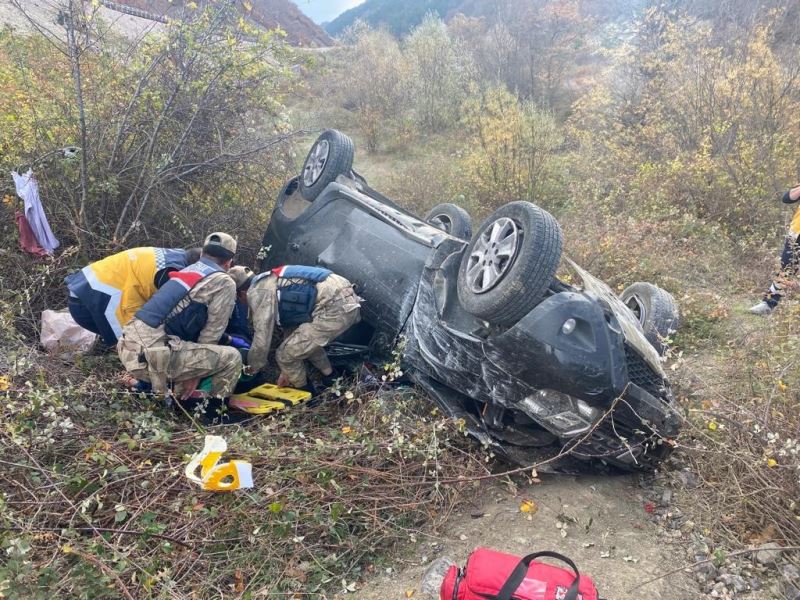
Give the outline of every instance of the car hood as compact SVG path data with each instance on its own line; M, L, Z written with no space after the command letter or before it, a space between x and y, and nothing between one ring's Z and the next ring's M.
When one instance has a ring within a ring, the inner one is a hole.
M570 259L565 257L566 261L582 280L584 290L589 291L608 304L619 322L626 340L660 376L666 377L661 358L657 352L647 340L639 322L634 314L619 298L608 285L583 269Z

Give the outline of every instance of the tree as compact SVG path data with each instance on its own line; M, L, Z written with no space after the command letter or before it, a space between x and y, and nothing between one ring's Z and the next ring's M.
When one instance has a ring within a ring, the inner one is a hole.
M772 47L773 28L783 20L780 11L764 16L759 25L721 43L710 25L686 15L651 9L639 23L639 36L615 55L615 65L597 89L576 104L572 122L576 138L582 140L585 175L636 197L636 204L655 215L680 213L724 226L733 236L762 235L775 227L775 205L758 201L773 197L793 179L796 162L795 140L800 132L800 94L796 93L800 64L796 54L781 58Z
M290 66L299 60L283 41L281 32L258 30L244 19L232 0L194 9L189 2L180 17L170 21L162 31L133 42L115 35L91 7L61 0L68 35L40 28L41 36L29 37L5 30L0 36L0 110L17 128L0 134L4 167L32 161L59 146L80 145L79 161L61 160L38 165L35 171L46 199L55 207L58 229L63 232L67 223L74 223L72 242L101 250L143 241L196 241L206 231L190 230L211 216L220 228L225 217L243 225L254 220L254 210L262 222L267 206L261 201L289 164L279 149L291 131L280 97L290 90L293 76ZM72 81L63 77L63 73L73 73Z
M462 160L462 167L465 191L490 208L515 200L525 200L549 206L557 199L559 174L557 166L557 153L563 142L563 135L560 127L550 113L541 109L532 101L520 102L505 88L494 88L465 102L463 122L467 133L474 142Z
M451 37L444 23L438 18L429 14L421 24L411 32L404 45L404 53L410 64L412 81L411 86L412 102L418 126L424 133L440 131L452 126L458 121L460 106L467 95L470 81L474 79L473 66L470 55L460 42Z
M367 151L377 151L382 137L387 136L402 117L408 99L409 71L407 62L396 39L386 30L373 30L360 21L346 33L345 39L350 45L346 54L347 69L340 70L337 87L341 92L345 106L352 106L355 110L360 128L365 137Z

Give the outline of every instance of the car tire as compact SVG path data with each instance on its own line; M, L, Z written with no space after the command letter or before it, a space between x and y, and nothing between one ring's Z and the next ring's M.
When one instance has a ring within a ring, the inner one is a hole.
M351 172L354 156L354 144L350 138L337 130L329 129L322 133L317 139L306 157L299 178L299 187L301 195L308 201L314 201L323 190L341 174L347 174Z
M679 310L676 302L671 294L662 288L646 282L636 282L625 289L620 296L621 300L629 307L638 320L644 332L645 336L652 346L662 355L667 351L668 347L667 339L676 332L679 325Z
M496 325L512 325L518 321L543 299L560 263L563 240L559 224L549 213L528 202L519 201L510 203L496 210L481 226L462 257L457 284L458 297L465 310L477 317Z
M450 235L460 239L469 241L472 237L472 224L470 215L463 208L451 203L443 203L436 206L429 211L425 217L425 221L435 227L444 231Z

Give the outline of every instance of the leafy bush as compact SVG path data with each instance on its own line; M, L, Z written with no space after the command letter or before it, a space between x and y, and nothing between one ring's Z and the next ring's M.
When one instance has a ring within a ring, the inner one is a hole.
M337 76L339 94L344 105L354 111L368 151L375 152L381 146L381 142L393 132L401 122L409 95L410 77L409 66L397 40L386 31L369 29L359 22L355 27L349 30L345 39L351 43L344 55L346 67L338 71ZM370 74L366 78L355 74Z
M0 129L0 169L5 171L32 162L55 231L68 244L77 243L95 258L111 248L142 243L183 245L196 242L212 228L246 232L244 246L259 248L249 226L266 221L267 201L289 167L285 142L291 131L282 100L293 84L292 64L300 60L284 43L280 33L257 30L238 17L228 1L201 10L187 7L183 18L171 20L162 34L151 34L137 44L115 37L89 8L75 11L68 23L84 32L75 43L62 42L59 37L25 36L6 29L0 35L0 114L9 126ZM58 158L55 148L86 145L74 158Z
M571 135L580 140L583 180L591 183L599 203L628 199L625 209L663 215L678 207L681 212L722 227L722 237L758 238L775 233L778 207L774 200L789 183L795 166L800 100L795 83L798 66L796 58L782 57L773 45L774 27L781 22L777 13L767 14L759 25L721 40L716 37L712 26L683 15L652 9L638 25L638 36L614 52L613 61L597 86L575 103Z
M563 203L563 180L557 153L563 142L562 128L549 113L540 109L532 101L520 102L504 88L496 88L477 94L464 102L462 120L468 140L464 145L460 163L462 174L461 183L464 195L469 194L473 202L493 208L514 200L527 200L551 209Z
M417 123L418 131L425 135L453 127L457 123L462 102L467 96L470 82L474 77L471 57L461 42L450 35L444 23L432 15L428 15L418 27L414 29L405 41L404 53L411 66L411 88L413 113Z

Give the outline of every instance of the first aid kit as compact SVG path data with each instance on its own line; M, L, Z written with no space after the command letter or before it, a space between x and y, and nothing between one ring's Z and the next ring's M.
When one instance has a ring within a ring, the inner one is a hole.
M464 568L452 565L446 574L440 590L440 600L599 600L597 589L590 577L580 574L574 562L559 553L545 551L533 553L523 557L501 553L487 548L478 548L471 553ZM550 558L563 561L572 571L535 560L539 558Z

